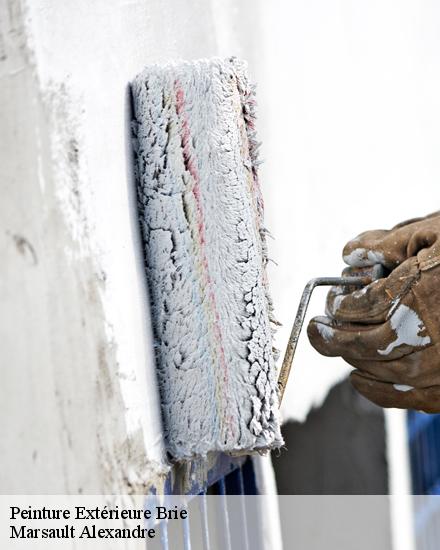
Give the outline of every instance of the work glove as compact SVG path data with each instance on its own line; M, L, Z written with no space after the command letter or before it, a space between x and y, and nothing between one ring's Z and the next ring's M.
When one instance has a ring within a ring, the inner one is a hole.
M404 222L389 230L368 231L349 242L344 248L343 257L349 267L344 271L344 275L364 275L373 268L382 270L381 277L361 289L351 287L331 289L327 297L326 317L316 317L309 322L308 331L310 342L317 351L326 356L340 356L356 369L350 375L351 384L363 395L380 406L415 409L431 413L440 413L440 211L429 216Z

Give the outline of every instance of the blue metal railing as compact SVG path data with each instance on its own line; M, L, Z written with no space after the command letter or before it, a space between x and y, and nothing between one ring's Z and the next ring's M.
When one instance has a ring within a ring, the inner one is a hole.
M418 496L414 497L414 520L417 550L435 550L439 547L440 531L440 499L431 495L440 495L440 414L432 415L409 410L407 417L409 446L413 494Z
M237 549L236 542L232 540L230 522L234 521L240 523L240 550L250 550L248 531L248 521L244 495L258 495L252 459L248 457L235 458L219 454L208 472L204 481L195 476L196 481L185 491L190 501L192 497L197 496L199 506L200 528L201 533L197 533L198 538L201 534L203 550L210 550L213 546L211 539L212 528L209 524L209 500L206 495L216 495L220 497L217 501L220 512L216 518L218 525L217 531L221 533L222 539L221 547L225 550ZM189 519L182 520L182 528L180 548L184 550L191 550L192 546L193 528ZM176 468L170 475L165 485L165 489L168 495L181 494L181 482L179 473ZM177 548L171 545L168 521L163 521L159 524L160 546L161 550L168 550ZM227 495L241 495L239 506L234 508L234 515L232 519L228 506ZM201 463L193 463L186 466L190 471L200 469Z
M426 495L440 495L440 415L436 414L432 415L409 410L408 417L409 444L411 464L413 494Z

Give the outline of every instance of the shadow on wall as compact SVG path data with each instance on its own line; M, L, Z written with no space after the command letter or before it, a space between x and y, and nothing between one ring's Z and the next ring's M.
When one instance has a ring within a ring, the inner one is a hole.
M349 382L345 380L333 388L328 395L322 407L312 410L304 423L290 422L284 425L283 430L287 451L283 451L278 457L273 453L273 462L279 494L299 494L343 495L364 494L371 495L388 493L388 479L386 453L384 411L368 401L354 390Z

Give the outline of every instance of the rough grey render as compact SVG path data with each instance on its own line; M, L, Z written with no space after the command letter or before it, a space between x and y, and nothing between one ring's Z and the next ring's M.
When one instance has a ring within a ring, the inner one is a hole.
M85 217L82 201L82 187L90 182L83 181L80 168L84 157L84 148L78 133L78 112L63 85L54 84L52 90L41 89L33 52L29 45L22 2L0 2L0 117L2 132L0 179L2 186L2 200L0 206L0 255L2 259L0 282L0 341L1 386L0 413L2 419L0 431L0 492L4 494L108 494L145 493L152 485L159 486L166 473L166 465L150 463L146 451L148 444L140 431L128 435L125 420L125 404L122 399L115 342L109 340L102 297L106 276L91 249L92 238ZM68 213L74 213L81 236L81 247L72 230ZM70 212L59 198L61 190L70 206Z

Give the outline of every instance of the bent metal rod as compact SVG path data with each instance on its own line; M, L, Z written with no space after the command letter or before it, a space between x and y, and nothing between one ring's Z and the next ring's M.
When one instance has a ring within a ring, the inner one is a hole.
M278 380L279 400L279 404L281 404L290 373L295 352L307 310L313 290L318 286L357 286L362 287L372 282L372 277L366 277L353 276L349 277L321 277L310 280L305 287L300 301L289 339L286 349L281 369Z

